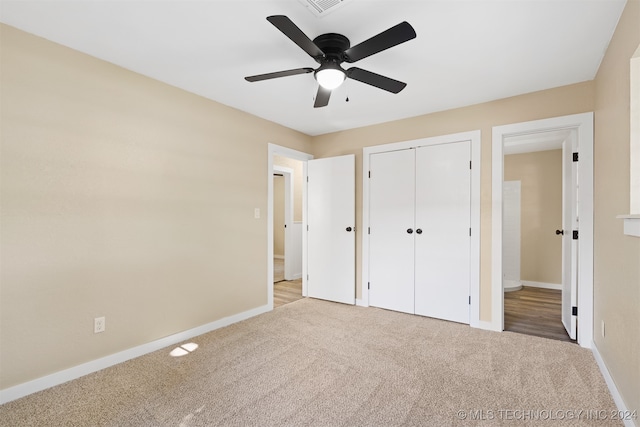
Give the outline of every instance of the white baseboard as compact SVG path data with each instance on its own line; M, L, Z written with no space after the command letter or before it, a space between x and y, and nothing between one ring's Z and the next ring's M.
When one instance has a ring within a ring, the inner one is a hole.
M178 343L197 336L267 312L272 310L267 304L235 315L229 316L207 324L163 338L135 347L61 371L1 390L0 391L0 405L39 391L73 380L86 375L126 361Z
M546 283L542 282L528 281L521 281L521 283L525 286L526 286L549 289L562 290L562 285L560 284Z
M355 305L357 306L364 307L368 307L369 305L362 299L356 299L355 301Z
M619 412L623 414L628 411L623 399L617 388L613 379L607 367L598 350L596 343L592 341L591 347L594 357L598 365L607 385ZM640 425L632 420L623 420L625 427L639 427Z
M283 259L285 258L284 255L277 255L275 253L273 257L276 259Z
M484 321L480 320L475 324L470 326L480 329L486 330L493 331L501 332L501 328L497 328L491 321Z
M296 273L298 274L294 274L292 279L290 280L295 280L303 278L302 277L302 273Z

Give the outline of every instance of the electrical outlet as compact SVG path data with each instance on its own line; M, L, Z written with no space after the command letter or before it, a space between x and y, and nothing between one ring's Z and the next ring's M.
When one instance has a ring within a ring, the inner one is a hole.
M105 331L106 325L106 320L104 316L102 317L98 317L94 319L94 333L100 333Z
M605 322L603 319L601 322L601 330L602 336L604 339L605 335Z

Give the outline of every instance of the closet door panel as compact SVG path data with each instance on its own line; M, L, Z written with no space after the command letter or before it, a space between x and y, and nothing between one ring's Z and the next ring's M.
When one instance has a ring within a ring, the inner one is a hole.
M421 147L416 150L416 228L421 230L421 234L416 234L415 247L415 313L422 315L469 324L470 249L470 141Z
M402 150L400 151L372 154L370 158L370 202L369 275L370 280L369 305L414 314L414 247L415 177L414 173L415 157L415 150ZM412 232L408 233L409 228Z

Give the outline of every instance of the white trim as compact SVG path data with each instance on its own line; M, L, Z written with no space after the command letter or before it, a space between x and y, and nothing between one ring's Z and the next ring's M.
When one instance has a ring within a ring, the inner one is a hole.
M502 332L502 330L494 329L493 328L493 323L490 321L484 321L480 320L477 325L477 328L487 330L498 332Z
M364 307L368 307L369 305L362 299L356 299L355 301L355 305L357 306Z
M562 284L547 283L541 282L531 281L527 281L521 280L520 282L525 286L540 288L558 290L562 290Z
M273 156L277 155L302 161L303 163L303 182L307 181L307 160L313 159L313 155L271 143L268 143L268 166L267 171L268 175L267 212L267 279L266 283L267 289L267 305L273 310L273 242L274 238L273 233L273 181L272 177L273 173ZM303 255L302 258L302 295L307 297L307 235L303 231L302 236L303 241L302 246ZM306 185L303 185L303 220L302 222L304 231L307 226L307 198Z
M471 179L471 226L472 230L471 243L471 263L470 270L471 296L472 302L470 316L470 326L478 328L481 328L480 313L480 288L481 284L480 275L480 271L481 247L480 249L481 217L480 207L481 205L481 131L468 132L471 137L471 156L472 160Z
M215 330L264 313L273 309L268 304L263 306L217 320L213 322L178 333L138 346L70 368L11 387L0 391L0 405L39 391L79 378L86 375L144 355Z
M600 354L595 342L592 342L591 348L595 359L600 370L603 376L614 401L619 412L623 413L623 414L629 410L624 401L603 359ZM637 427L633 420L623 420L625 427Z
M630 60L630 146L629 150L630 158L630 214L640 214L640 44ZM636 236L640 237L640 234L630 234Z
M623 219L623 234L630 236L640 237L640 213L635 215L619 215L615 218L619 219Z
M471 296L470 319L470 326L481 328L480 313L480 207L481 139L481 134L480 130L466 132L393 143L363 148L363 169L362 222L363 226L362 241L362 263L361 268L362 286L362 295L361 302L362 306L369 306L369 291L366 285L369 281L369 240L368 233L364 231L369 227L369 182L368 175L370 154L407 149L416 147L464 141L471 141L471 151L472 168L471 177L471 222L472 232L471 241L470 292Z
M503 157L503 141L505 137L519 135L565 129L577 129L578 137L580 177L579 198L580 237L579 241L578 290L579 324L577 342L588 349L591 345L593 336L593 172L593 112L585 113L493 127L492 137L492 268L491 290L492 312L492 330L503 330L504 315L502 281L502 186L504 170Z

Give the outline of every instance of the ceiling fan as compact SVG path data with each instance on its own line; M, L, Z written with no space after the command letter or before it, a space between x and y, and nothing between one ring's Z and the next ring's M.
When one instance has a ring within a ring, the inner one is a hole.
M246 81L253 82L313 72L319 86L314 105L315 108L327 106L332 90L340 86L347 77L393 93L399 93L407 84L357 67L352 67L346 70L341 67L342 62L352 63L415 38L416 34L412 26L408 22L403 22L384 31L352 47L348 38L340 34L332 33L323 34L317 37L312 41L287 17L283 15L276 15L265 18L321 65L316 69L307 67L245 77Z

